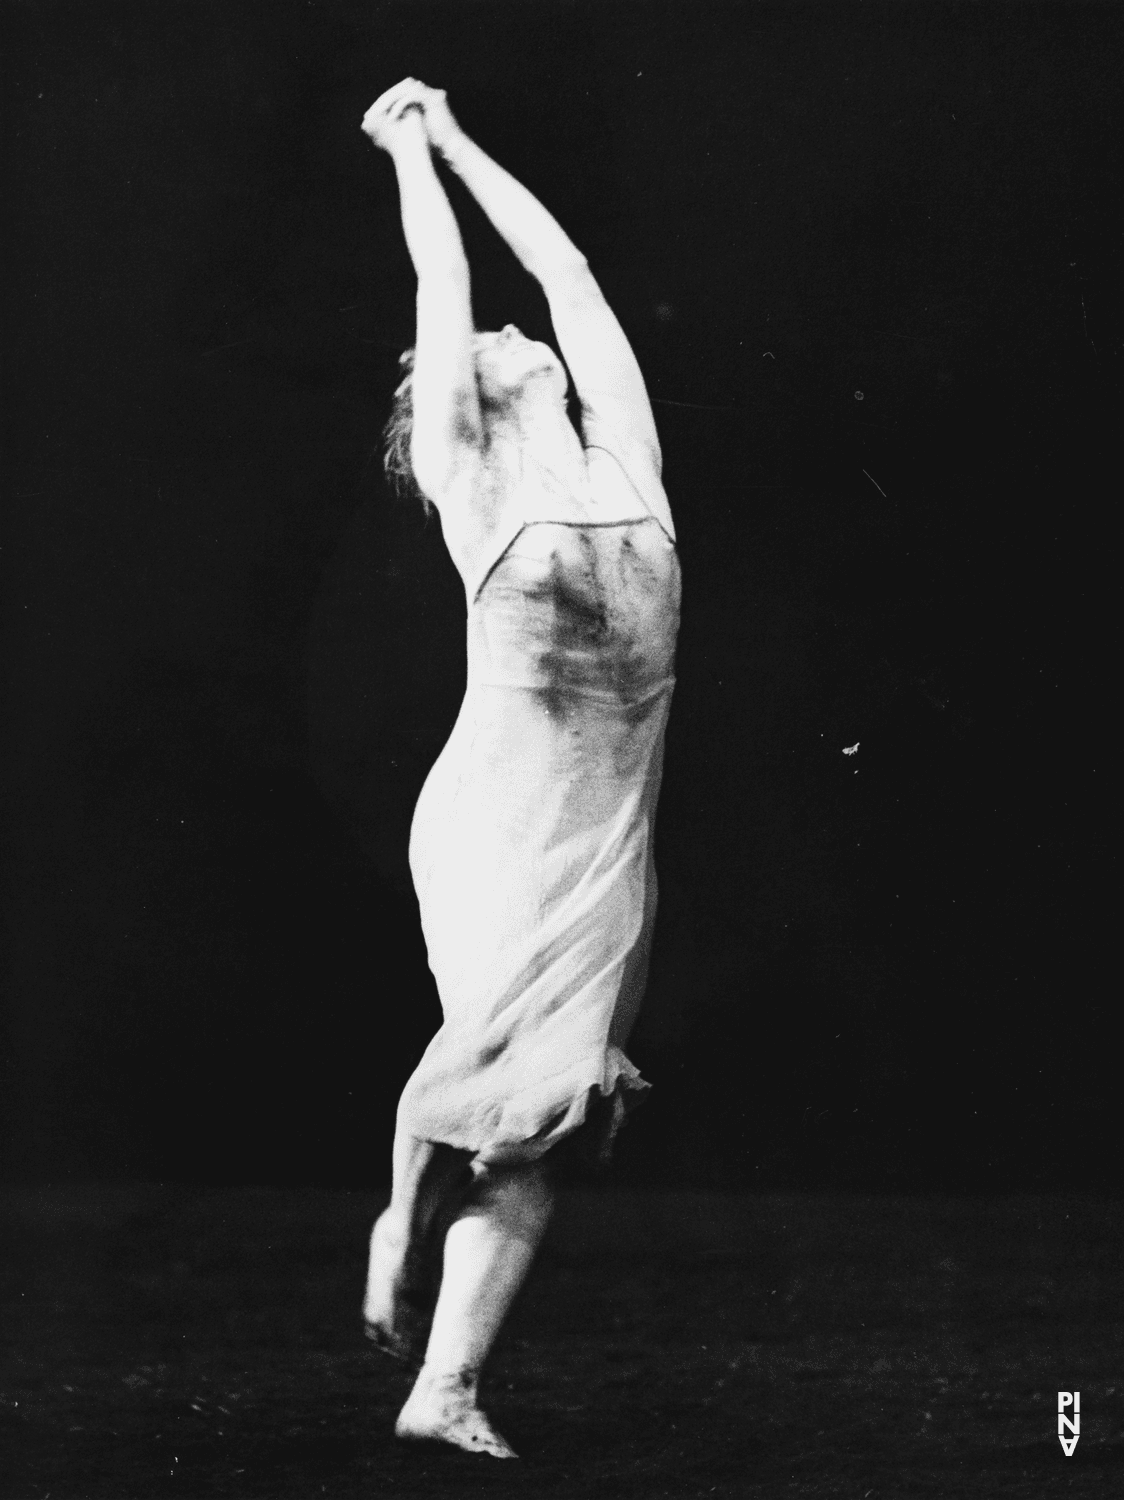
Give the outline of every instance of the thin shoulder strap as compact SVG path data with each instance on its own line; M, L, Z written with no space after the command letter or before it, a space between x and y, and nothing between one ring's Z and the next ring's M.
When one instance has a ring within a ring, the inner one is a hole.
M551 519L543 510L541 495L529 493L525 454L520 450L518 473L510 487L497 524L485 551L484 560L474 569L474 576L466 580L468 597L471 604L475 604L487 580L527 525L533 522Z
M476 603L485 584L526 526L521 506L513 505L506 511L501 525L494 534L481 562L466 579L466 592L471 606Z
M597 442L592 442L587 445L587 451L595 450L605 454L615 462L646 513L659 527L673 545L677 544L669 503L657 474L642 461L631 462L620 446Z

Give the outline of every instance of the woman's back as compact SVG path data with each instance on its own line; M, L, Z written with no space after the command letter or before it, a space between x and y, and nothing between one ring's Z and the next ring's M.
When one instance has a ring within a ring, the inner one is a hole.
M578 713L580 698L628 707L668 683L672 675L679 602L679 568L671 541L652 518L598 524L548 521L527 524L487 575L469 613L469 682L527 688L550 717L561 723Z
M467 691L461 718L441 760L453 760L484 799L495 798L499 814L514 801L537 800L557 806L560 797L570 804L564 821L597 820L606 800L640 793L643 780L659 765L658 751L671 693L680 599L680 573L674 543L608 446L582 452L582 464L565 487L524 453L491 480L490 540L474 573L467 573Z

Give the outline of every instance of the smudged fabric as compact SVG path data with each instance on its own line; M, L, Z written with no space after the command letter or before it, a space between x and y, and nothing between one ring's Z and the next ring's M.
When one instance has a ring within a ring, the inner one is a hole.
M443 1022L402 1095L398 1124L417 1137L470 1151L479 1167L535 1159L583 1124L592 1097L611 1100L611 1131L646 1083L622 1050L643 995L656 901L653 832L678 625L679 571L673 543L645 505L622 450L607 444L588 454L591 481L618 501L592 509L531 474L518 488L495 554L469 603L467 690L458 721L421 794L412 827L410 858L428 952L443 1008Z

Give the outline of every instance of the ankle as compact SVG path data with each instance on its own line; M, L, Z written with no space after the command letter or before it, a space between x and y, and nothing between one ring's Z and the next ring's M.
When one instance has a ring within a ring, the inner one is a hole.
M436 1392L475 1400L479 1377L479 1369L469 1366L455 1367L441 1366L425 1363L418 1375L418 1385L424 1384Z

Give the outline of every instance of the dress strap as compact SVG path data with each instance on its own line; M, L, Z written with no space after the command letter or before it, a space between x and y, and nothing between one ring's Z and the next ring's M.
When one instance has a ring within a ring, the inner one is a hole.
M654 470L646 473L646 465L625 455L621 445L591 441L586 443L586 453L597 452L604 455L615 463L639 502L648 518L653 519L672 545L677 546L669 505L658 475Z
M530 525L553 524L577 527L604 527L655 522L673 547L676 543L667 502L658 478L654 473L645 480L643 466L628 461L626 446L617 441L611 430L598 425L592 426L592 439L584 444L588 490L588 455L596 450L615 462L635 497L638 512L609 521L597 520L582 512L583 506L571 502L569 515L558 514L556 507L566 508L568 497L559 486L542 484L542 469L537 484L523 465L524 455L520 454L521 470L509 496L483 562L465 582L470 606L477 602L485 583L525 529Z
M504 515L503 524L496 534L493 546L489 549L486 562L476 570L467 590L470 606L477 602L488 579L502 561L528 524L524 518L520 507L514 506Z
M651 524L656 526L671 547L675 548L675 542L657 517L648 512L609 521L594 521L583 518L579 519L548 517L522 522L504 531L507 540L501 549L490 549L489 556L493 559L479 575L479 581L470 597L471 603L475 604L490 576L504 559L523 532L533 526L554 525L586 530L608 530L621 527Z

